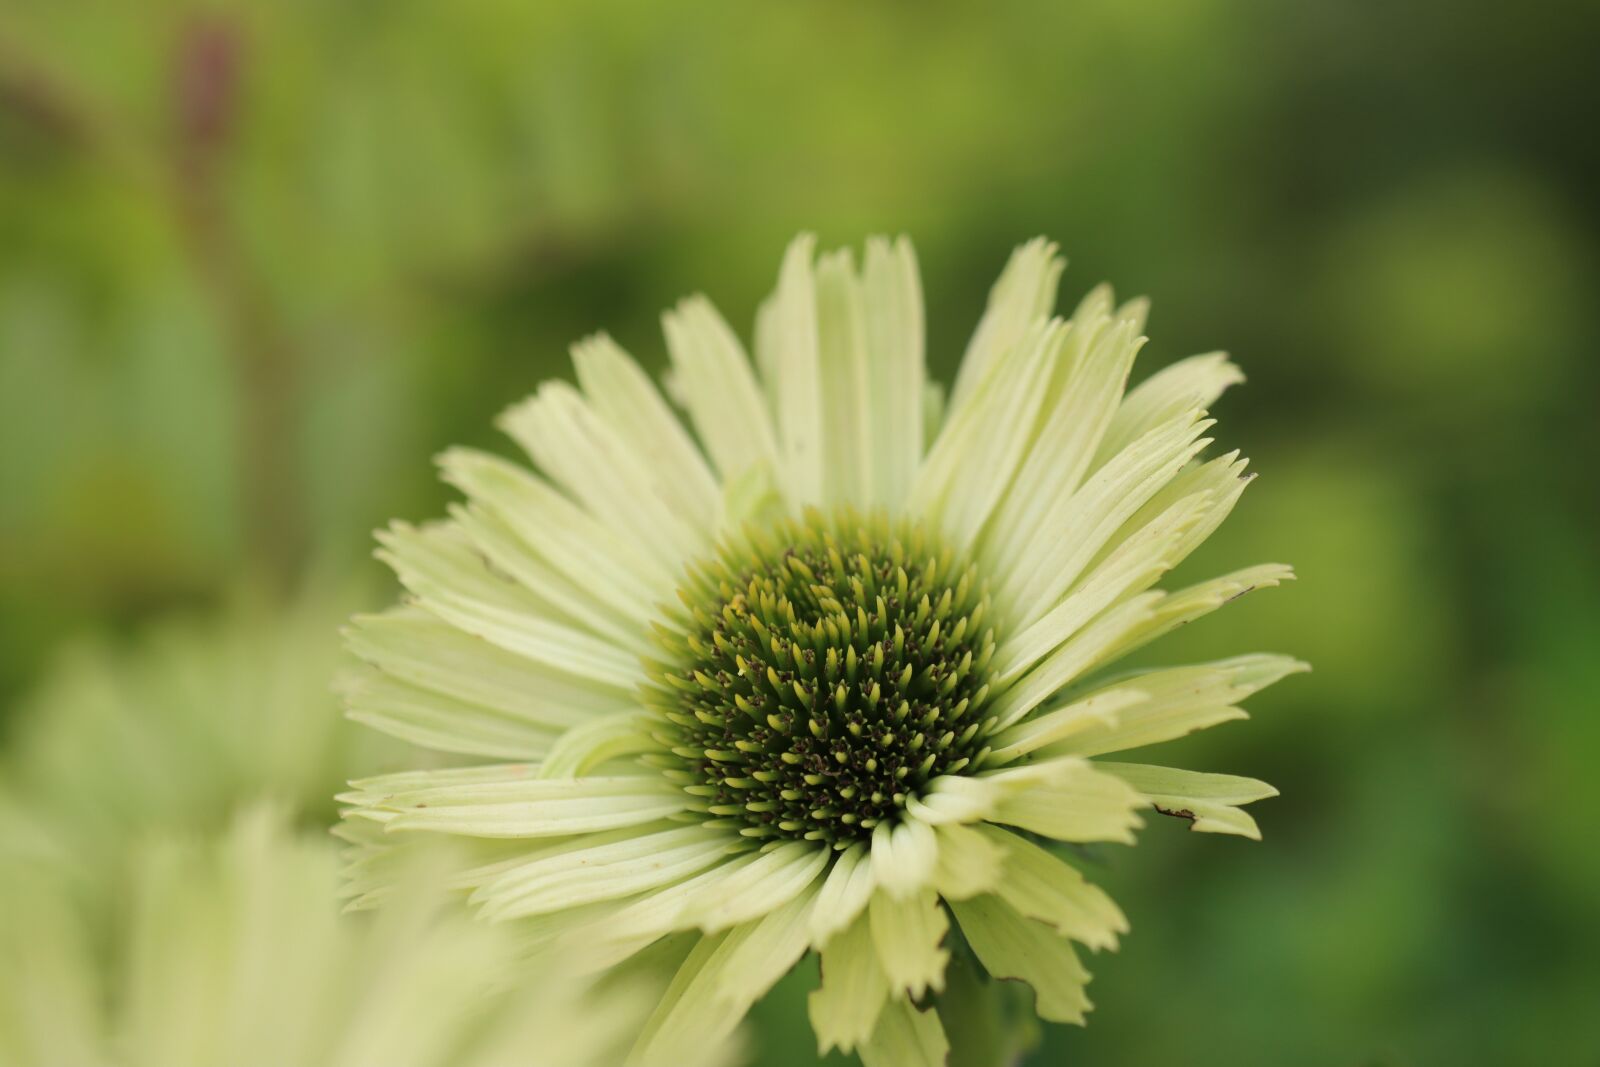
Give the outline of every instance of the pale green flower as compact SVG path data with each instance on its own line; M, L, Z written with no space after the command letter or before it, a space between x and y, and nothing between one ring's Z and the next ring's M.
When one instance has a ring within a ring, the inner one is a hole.
M477 858L455 876L478 909L534 945L582 946L592 967L614 965L677 931L694 931L676 979L632 1054L686 1056L706 1036L724 1033L807 951L821 952L823 982L809 1009L822 1048L858 1049L869 1066L941 1063L947 1043L935 1006L953 946L966 945L989 975L1027 980L1046 1019L1082 1022L1088 976L1072 943L1110 949L1127 927L1120 910L1047 842L1128 842L1151 807L1207 831L1258 836L1240 805L1275 793L1256 780L1094 758L1242 717L1239 700L1303 665L1271 654L1107 677L1102 670L1123 655L1247 592L1291 577L1284 565L1262 565L1169 592L1153 586L1218 526L1247 484L1237 453L1202 462L1209 404L1241 375L1220 353L1184 360L1122 395L1144 326L1143 301L1116 306L1108 288L1091 291L1068 321L1051 317L1061 262L1043 240L1019 248L998 281L946 402L927 402L921 284L909 242L870 241L859 272L847 251L814 258L811 239L794 242L757 324L753 368L735 334L704 298L690 298L664 317L673 395L688 413L692 436L635 362L603 335L575 347L578 386L552 381L500 420L543 473L471 451L447 452L443 472L468 498L445 523L390 528L381 551L412 595L407 605L354 623L349 643L366 665L346 686L352 716L424 745L508 762L355 782L347 834L359 847L351 891L364 904L383 896L397 840L436 834L468 839Z
M350 775L396 766L407 747L340 721L331 684L340 659L327 637L349 613L368 601L354 590L323 585L285 602L257 591L238 591L221 609L169 618L141 628L130 639L90 636L63 650L31 695L17 708L0 765L0 850L34 864L53 863L78 881L81 891L111 897L124 850L152 828L214 832L226 826L239 806L269 795L301 816L334 817L328 794Z
M613 1067L651 1006L647 990L634 984L599 987L552 967L528 974L505 937L440 902L422 878L379 916L339 915L337 844L321 833L295 836L276 809L258 806L243 809L231 831L215 839L167 837L134 848L124 914L105 949L93 948L81 914L51 879L20 874L0 886L0 1061L15 1067ZM704 1063L727 1064L729 1047L706 1046Z

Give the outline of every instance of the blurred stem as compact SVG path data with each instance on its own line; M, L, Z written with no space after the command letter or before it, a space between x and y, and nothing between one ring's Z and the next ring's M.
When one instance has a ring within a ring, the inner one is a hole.
M77 89L68 78L0 37L0 105L56 144L87 157L109 180L168 203L199 284L213 301L235 371L240 411L238 457L248 555L279 581L288 581L305 553L308 526L293 444L297 416L299 361L268 296L256 280L230 224L221 175L236 120L242 49L236 29L216 16L196 16L178 42L173 69L173 158L169 161L140 140L121 117Z
M173 108L176 131L176 215L198 275L215 302L236 371L240 417L239 457L247 543L251 558L282 582L288 580L305 552L307 525L294 445L299 389L299 361L267 294L259 284L232 227L221 174L236 125L244 46L236 28L217 16L198 16L186 27L176 54Z

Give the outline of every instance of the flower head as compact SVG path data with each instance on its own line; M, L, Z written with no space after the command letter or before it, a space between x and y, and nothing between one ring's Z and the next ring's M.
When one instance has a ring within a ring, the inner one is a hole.
M994 289L946 402L925 376L921 286L909 242L870 241L860 271L847 251L820 257L804 237L792 245L756 327L754 364L713 306L696 296L665 315L671 394L686 411L693 435L635 362L603 335L575 346L578 386L551 382L501 420L541 473L473 451L446 453L444 475L468 497L446 523L387 530L382 551L411 594L410 604L354 622L349 643L365 664L345 685L352 715L397 735L449 751L514 762L400 774L354 783L346 832L358 849L350 891L360 904L382 899L400 843L422 831L463 838L474 854L455 879L486 917L513 924L532 947L581 945L592 966L607 967L647 950L682 959L673 985L633 1050L635 1059L668 1054L733 1028L752 1002L808 951L820 952L824 978L809 1007L822 1048L858 1049L868 1064L940 1063L946 1043L936 1008L952 947L969 952L989 975L1027 980L1045 1019L1083 1021L1087 975L1072 944L1112 948L1127 924L1112 901L1051 847L1051 842L1129 841L1148 809L1185 818L1198 830L1257 835L1241 805L1275 792L1251 779L1095 759L1243 716L1239 700L1303 665L1268 655L1110 676L1103 669L1126 653L1250 590L1290 578L1288 567L1264 565L1168 592L1153 587L1221 523L1247 484L1237 453L1202 461L1209 404L1240 375L1221 354L1183 360L1124 395L1146 310L1096 288L1067 320L1051 315L1061 262L1042 240L1018 249Z

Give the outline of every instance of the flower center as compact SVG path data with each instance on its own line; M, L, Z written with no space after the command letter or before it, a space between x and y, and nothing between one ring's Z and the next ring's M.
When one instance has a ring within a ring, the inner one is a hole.
M814 512L736 537L710 559L689 568L678 609L657 629L667 656L648 664L647 702L658 712L656 737L667 750L655 762L693 797L695 810L750 837L816 840L844 849L899 813L934 777L974 771L988 753L987 672L995 647L987 590L973 566L916 523L845 511L829 516Z

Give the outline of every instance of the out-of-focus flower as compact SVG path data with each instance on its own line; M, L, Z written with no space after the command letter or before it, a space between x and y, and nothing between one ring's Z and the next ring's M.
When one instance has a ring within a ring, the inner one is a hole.
M353 590L324 589L281 604L264 594L240 593L221 612L184 617L153 625L130 641L97 637L67 648L17 715L0 767L0 815L6 852L30 862L52 861L96 894L107 898L126 847L153 828L213 832L225 827L239 806L269 795L299 816L332 816L327 794L355 768L380 769L405 747L342 722L331 687L339 654L328 646L341 618L363 602Z
M0 976L0 1061L15 1067L337 1067L611 1067L650 1007L646 989L624 983L600 987L553 968L529 973L515 958L514 945L441 901L422 870L383 915L340 916L337 902L338 866L336 843L321 835L294 835L280 810L256 805L241 812L231 830L217 838L155 838L134 849L125 922L119 924L108 951L94 951L67 896L46 877L9 878L0 889L0 947L8 964ZM707 1046L705 1063L726 1064L725 1049Z
M847 251L814 258L811 239L792 244L756 329L755 364L708 301L692 297L665 316L673 389L699 438L692 437L634 361L603 335L575 347L578 387L552 382L501 420L543 474L467 450L444 456L444 476L468 495L446 523L390 528L381 551L412 595L411 603L354 624L349 643L366 665L346 686L351 715L404 738L449 751L515 762L393 775L355 782L346 836L358 845L351 890L360 904L382 899L406 839L458 836L475 856L453 879L487 918L518 921L531 942L583 950L590 967L612 966L681 931L682 966L630 1055L635 1060L689 1056L700 1041L732 1030L751 1004L810 949L821 952L823 982L809 1009L822 1048L858 1049L868 1065L942 1064L948 1043L937 1010L955 924L988 975L1027 980L1043 1018L1082 1022L1088 976L1072 944L1112 948L1127 924L1114 903L1044 842L1130 841L1144 809L1188 819L1196 830L1258 836L1242 805L1275 792L1253 779L1094 759L1240 717L1239 700L1303 665L1268 655L1107 677L1100 670L1129 651L1250 591L1289 578L1287 566L1262 565L1167 593L1152 587L1220 524L1247 484L1237 453L1202 462L1207 406L1240 375L1220 353L1185 359L1123 396L1147 309L1096 288L1067 320L1051 317L1061 262L1043 240L1019 248L996 285L946 403L928 403L920 280L909 242L870 241L860 271Z

